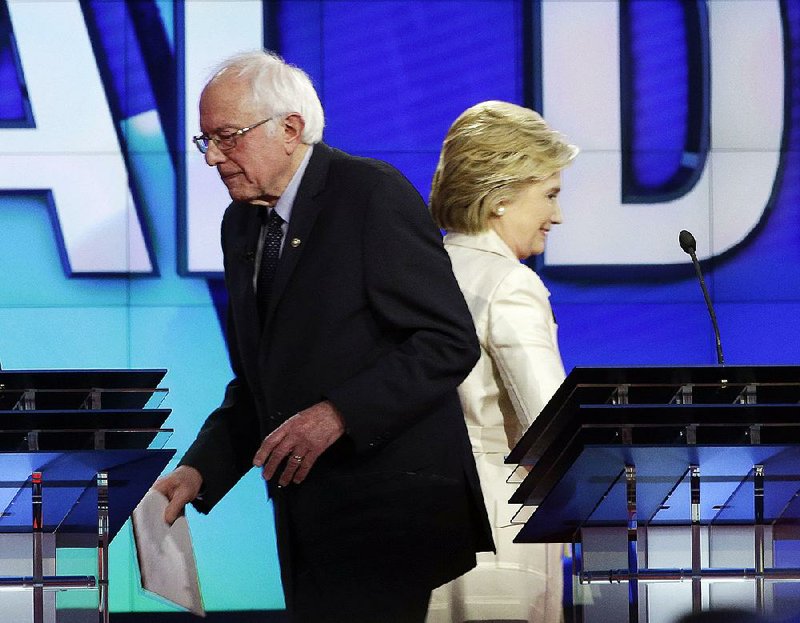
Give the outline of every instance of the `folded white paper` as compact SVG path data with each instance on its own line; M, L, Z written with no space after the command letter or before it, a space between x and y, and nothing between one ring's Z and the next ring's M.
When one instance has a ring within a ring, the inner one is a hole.
M152 489L144 497L132 514L132 522L142 587L199 616L205 616L192 543L186 516L179 517L171 527L164 520L164 512L169 500L162 494Z

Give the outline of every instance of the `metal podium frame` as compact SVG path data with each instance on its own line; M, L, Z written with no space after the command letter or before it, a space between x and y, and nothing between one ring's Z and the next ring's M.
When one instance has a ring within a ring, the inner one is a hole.
M31 589L33 623L45 622L44 592L77 589L97 589L99 622L109 622L108 591L108 545L176 451L162 448L172 431L162 427L171 410L159 408L167 390L158 387L167 370L4 370L0 372L0 508L0 535L31 534L31 576L0 576L0 588ZM53 560L58 547L84 547L97 549L97 576L45 575L44 540L51 544Z
M506 459L506 463L528 466L529 471L509 502L535 509L521 528L515 542L571 542L575 585L598 583L627 583L628 621L640 621L639 584L666 581L691 581L691 611L702 610L704 581L739 579L755 582L755 606L760 612L766 609L765 590L771 581L800 581L800 564L775 565L775 544L788 533L792 541L800 541L800 366L690 366L682 367L575 368ZM688 566L651 567L645 549L649 533L661 530L688 530ZM734 565L705 564L702 543L709 544L711 532L732 529L752 535L752 555ZM597 544L596 534L608 534L622 544L626 563L617 568L587 569L588 539ZM583 621L582 605L573 604L574 621Z

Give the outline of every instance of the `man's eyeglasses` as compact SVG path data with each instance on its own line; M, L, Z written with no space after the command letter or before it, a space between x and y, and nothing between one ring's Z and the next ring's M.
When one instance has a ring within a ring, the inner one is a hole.
M243 136L248 132L269 121L275 117L270 117L247 127L241 128L231 132L225 132L213 135L202 134L192 137L192 140L202 154L206 154L212 141L220 151L226 152L235 148L238 139Z

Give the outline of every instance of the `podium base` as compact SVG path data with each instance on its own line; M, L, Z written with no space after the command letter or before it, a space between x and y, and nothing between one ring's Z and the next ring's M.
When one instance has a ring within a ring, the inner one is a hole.
M0 534L0 576L8 578L32 577L32 534ZM23 586L4 586L0 582L0 610L3 620L18 623L34 623L33 608L33 591ZM50 576L55 575L56 540L54 534L43 534L42 539L43 569L44 574ZM44 591L44 623L56 623L56 593L52 591Z
M627 530L617 528L584 528L581 532L582 559L575 560L572 591L573 619L575 623L606 623L611 620L622 622L672 623L698 606L702 610L735 609L764 612L768 616L797 614L800 600L800 536L765 527L765 565L760 588L756 570L754 526L703 526L700 531L701 579L693 583L691 568L691 526L650 526L640 530L640 538L637 544L639 568L634 594L638 602L631 612L632 583L628 580L629 546Z

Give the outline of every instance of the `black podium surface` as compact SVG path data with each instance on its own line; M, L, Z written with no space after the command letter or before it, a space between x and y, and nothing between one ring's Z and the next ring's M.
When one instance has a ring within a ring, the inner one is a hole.
M518 542L569 542L581 526L628 525L623 473L626 465L636 465L638 521L669 524L689 523L689 497L680 493L688 486L686 476L690 465L700 466L702 477L701 522L753 523L752 478L747 478L755 464L765 465L765 521L800 521L800 507L792 498L800 489L796 475L800 469L800 366L716 366L698 367L575 368L505 461L529 466L530 471L510 501L539 507L518 535Z

